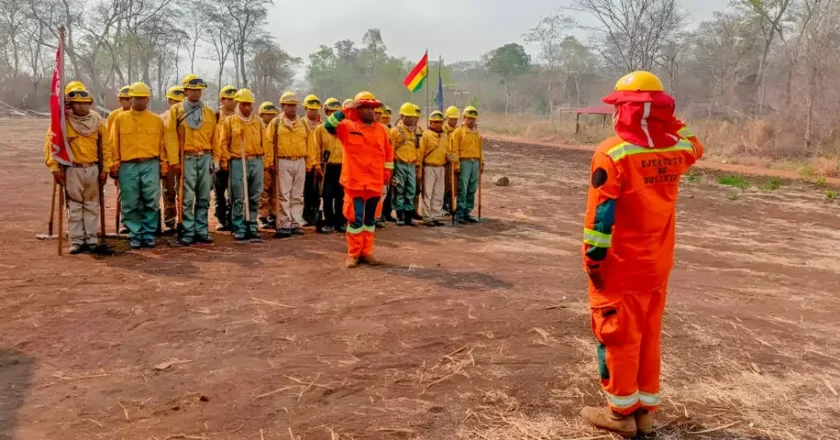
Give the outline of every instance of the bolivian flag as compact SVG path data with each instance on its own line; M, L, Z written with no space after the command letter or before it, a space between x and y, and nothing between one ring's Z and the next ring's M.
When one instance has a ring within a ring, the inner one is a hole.
M404 80L403 83L410 91L415 92L421 89L428 74L428 52L426 52L424 56Z

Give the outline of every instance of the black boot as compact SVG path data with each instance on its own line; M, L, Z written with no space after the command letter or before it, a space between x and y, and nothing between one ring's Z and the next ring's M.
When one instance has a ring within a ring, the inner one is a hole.
M403 220L405 225L408 226L416 226L413 222L413 212L409 211L403 211Z
M404 226L406 225L403 213L403 211L397 211L396 225L399 226Z

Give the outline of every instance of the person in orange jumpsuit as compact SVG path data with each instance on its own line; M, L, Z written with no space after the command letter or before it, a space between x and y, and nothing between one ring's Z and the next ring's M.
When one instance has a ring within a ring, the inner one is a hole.
M352 102L330 115L325 124L326 130L340 139L343 149L343 163L340 180L345 192L343 213L349 224L346 231L348 246L348 254L344 265L348 268L354 268L362 261L372 265L378 265L382 263L372 255L376 220L380 216L381 206L380 200L393 170L393 150L390 145L389 134L385 126L375 121L375 109L382 106L372 93L363 91L357 94Z
M598 342L597 355L601 383L609 407L585 407L580 414L593 426L627 437L650 433L652 429L650 414L660 405L660 335L668 282L673 263L675 240L675 208L681 176L702 156L703 146L675 116L675 101L664 90L661 80L647 71L629 73L619 80L613 93L604 98L604 102L615 106L614 123L616 135L604 141L596 150L592 160L583 241L584 268L589 277L589 299L593 332Z

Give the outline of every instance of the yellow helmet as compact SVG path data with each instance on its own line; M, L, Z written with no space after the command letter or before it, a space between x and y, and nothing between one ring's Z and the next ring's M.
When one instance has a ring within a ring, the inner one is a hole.
M390 117L392 114L392 109L388 106L384 106L383 114Z
M130 86L126 85L119 89L118 94L118 98L128 98L130 97L129 92L130 90Z
M378 114L383 114L384 112L384 108L381 106L374 109L374 112Z
M236 93L237 95L237 90L234 86L230 85L226 85L220 89L219 95L219 99L225 99L223 98L231 99L235 99Z
M207 85L205 81L196 74L189 74L184 77L182 81L182 85L185 90L190 89L206 89Z
M130 86L129 95L132 97L151 97L151 90L149 86L142 82L136 82Z
M173 86L167 90L166 97L173 100L180 102L184 101L185 95L184 89L180 86Z
M615 91L648 92L661 92L665 90L661 80L655 75L646 71L636 71L626 75L619 79L615 87Z
M83 85L76 85L66 93L65 102L69 103L71 102L92 103L93 101L92 95L87 90Z
M477 109L473 106L467 106L464 110L463 114L464 118L478 119L478 113Z
M382 106L382 103L376 99L376 98L371 92L365 91L361 91L354 97L354 101L357 107L372 107L375 109Z
M238 102L250 103L254 104L254 96L250 90L246 88L243 88L236 92L234 99Z
M353 100L351 99L345 99L342 104L342 107L344 108L348 108L353 105Z
M429 121L432 122L443 122L445 118L444 119L444 114L441 112L436 110L431 113L429 117Z
M279 113L279 109L270 101L265 101L260 105L259 109L259 113L260 115L265 114L275 114L275 115Z
M459 119L460 117L460 112L458 108L454 106L450 106L450 107L446 109L445 116L447 118Z
M340 110L341 106L341 104L338 99L337 99L333 97L329 97L324 103L324 107L326 110L337 111L335 110Z
M309 109L317 110L321 108L321 102L319 98L313 94L309 94L304 100L304 108Z
M418 117L420 117L422 115L422 111L420 106L415 104L414 105L417 118Z
M66 85L64 92L66 96L73 88L80 87L86 88L82 82L78 81L72 81Z
M405 102L400 108L400 115L413 117L417 116L417 111L414 104L413 104L409 102Z
M295 94L294 92L288 91L284 93L283 93L280 98L280 104L283 105L289 104L298 105L299 103L298 99Z

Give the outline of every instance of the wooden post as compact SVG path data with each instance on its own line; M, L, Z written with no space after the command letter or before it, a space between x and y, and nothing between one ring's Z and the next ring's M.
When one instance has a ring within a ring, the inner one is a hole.
M54 230L54 218L55 212L56 196L58 184L54 177L53 178L52 192L48 228L48 235L52 237Z

